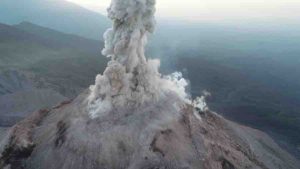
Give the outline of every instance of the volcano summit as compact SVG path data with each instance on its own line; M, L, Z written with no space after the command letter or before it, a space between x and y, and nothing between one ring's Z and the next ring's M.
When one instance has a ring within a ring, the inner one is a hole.
M169 76L162 76L158 70L160 61L147 59L144 54L148 34L154 31L155 22L154 18L155 8L155 0L113 0L107 12L109 17L113 22L113 27L105 33L105 47L103 54L112 58L103 74L96 77L96 83L71 102L65 102L60 105L49 110L39 110L13 127L0 145L0 168L15 169L168 169L299 169L299 162L293 157L283 150L265 134L259 131L233 123L212 112L207 108L203 97L191 101L185 91L187 84L179 72Z

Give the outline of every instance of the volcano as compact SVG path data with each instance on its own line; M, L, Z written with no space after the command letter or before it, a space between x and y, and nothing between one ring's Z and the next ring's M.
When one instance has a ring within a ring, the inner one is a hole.
M111 58L103 74L96 77L96 83L72 101L65 102L51 109L38 111L12 127L2 142L0 148L0 168L21 169L156 169L285 169L298 169L300 165L297 160L279 147L275 142L262 132L229 121L209 110L205 102L205 95L194 100L191 100L185 90L188 83L182 77L181 73L177 73L167 76L162 76L159 72L159 61L145 58L144 51L148 34L154 32L155 22L154 16L155 10L155 0L113 0L107 12L109 17L113 22L113 27L105 32L105 47L101 53L106 56Z

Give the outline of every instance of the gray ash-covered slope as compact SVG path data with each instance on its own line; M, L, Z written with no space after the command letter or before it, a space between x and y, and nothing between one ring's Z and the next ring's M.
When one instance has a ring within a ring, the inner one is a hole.
M49 88L38 88L36 83L33 80L31 75L17 71L12 70L8 70L0 73L0 126L5 127L10 127L34 111L43 108L49 108L67 99L57 92Z
M178 111L176 107L170 105L181 101L169 96L161 99L155 104L144 105L140 109L122 110L115 111L97 120L92 120L83 107L87 106L86 98L89 92L85 92L71 103L64 103L54 109L40 111L35 113L12 128L2 145L1 152L0 167L5 167L13 169L39 169L43 168L54 169L119 169L123 168L138 169L146 168L173 169L251 169L299 169L300 165L297 160L284 151L265 134L261 132L229 121L210 111L197 111L193 106L186 104Z
M106 59L97 59L100 54L100 49L103 44L101 41L91 40L74 35L62 33L51 29L46 28L26 22L21 22L23 23L13 26L0 23L0 113L0 126L9 127L15 124L29 114L38 109L51 107L68 98L74 98L92 82L99 69L105 69ZM90 65L84 67L81 65Z

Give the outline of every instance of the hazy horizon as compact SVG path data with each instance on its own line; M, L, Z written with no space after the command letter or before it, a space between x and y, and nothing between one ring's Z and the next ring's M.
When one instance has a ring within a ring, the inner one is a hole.
M300 1L292 0L266 0L262 2L261 0L229 0L225 1L215 0L201 0L203 1L195 0L178 1L170 0L157 0L157 12L156 16L160 19L182 20L186 21L195 22L203 21L208 22L219 22L223 23L242 22L246 21L257 22L261 21L268 22L299 22L298 19L300 16L299 9L300 11ZM110 0L66 0L82 6L86 8L105 15L106 13L106 8L110 5Z

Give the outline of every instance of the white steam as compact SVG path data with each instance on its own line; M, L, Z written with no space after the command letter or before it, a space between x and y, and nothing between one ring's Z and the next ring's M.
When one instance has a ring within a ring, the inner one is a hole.
M186 87L188 86L188 82L184 79L182 73L180 72L176 72L172 74L165 77L164 76L166 88L174 92L181 98L188 102L189 102L189 96L186 91Z
M95 85L90 87L90 94L88 100L88 110L92 119L110 113L114 108L127 107L137 107L146 103L158 101L162 97L163 97L169 92L175 93L178 97L184 101L188 101L188 95L185 90L188 83L182 77L182 73L175 73L169 76L162 77L158 70L160 65L160 60L147 60L144 53L144 48L147 42L147 36L154 31L155 23L154 12L155 14L155 0L112 0L110 7L108 9L108 16L113 22L113 27L107 30L104 35L105 41L105 47L102 52L105 56L112 58L103 74L96 77Z

